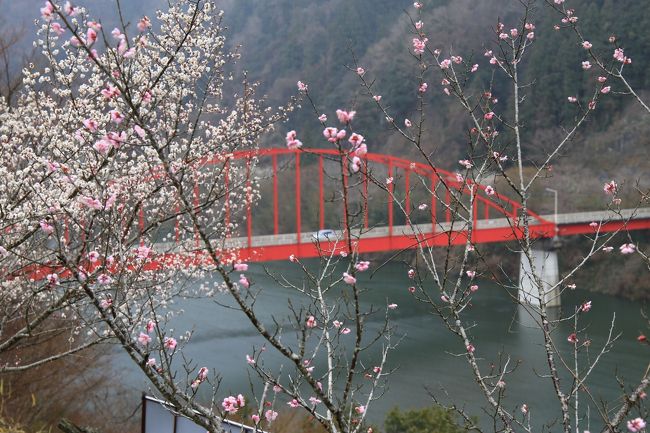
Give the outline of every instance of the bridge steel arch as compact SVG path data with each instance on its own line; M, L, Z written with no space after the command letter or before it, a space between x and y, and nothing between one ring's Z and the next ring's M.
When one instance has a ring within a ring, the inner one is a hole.
M459 181L454 173L402 158L376 153L367 153L362 158L362 168L356 173L350 172L348 163L344 163L343 180L346 186L353 175L364 191L363 215L352 236L353 243L359 253L399 250L417 248L419 244L428 247L465 244L469 235L473 244L510 241L525 236L522 225L523 210L520 204L498 193L489 196L484 185L476 184L469 180ZM326 213L324 184L326 160L339 160L341 153L335 149L304 149L294 150L273 148L234 152L231 160L246 160L248 165L255 157L258 167L271 167L273 224L265 235L254 235L253 203L249 197L245 206L245 233L226 241L228 251L244 261L267 261L287 259L291 255L298 257L315 257L323 253L349 253L346 240L349 234L339 229L337 240L315 240L312 231L303 232L302 199L302 178L305 172L305 165L301 162L308 156L319 161L315 164L310 164L309 169L316 169L317 173L310 173L313 182L318 182L318 219L319 229L325 229ZM439 184L444 184L441 200L444 211L440 212L436 197L432 194L428 205L430 221L425 224L399 225L395 223L394 207L396 201L395 186L399 180L404 183L404 195L401 205L411 211L411 186L414 175L419 181L426 180L431 191L436 191ZM368 187L372 183L378 185L377 179L373 180L371 166L382 166L388 177L394 177L399 170L403 173L402 178L385 185L387 218L384 226L370 225L369 218ZM289 167L295 172L294 213L287 217L293 219L295 233L280 233L280 222L285 216L280 214L279 158L289 158L293 163L284 165L283 172ZM469 197L474 189L471 231L468 223L454 222L452 216L452 194L461 194ZM556 233L556 224L527 209L530 236L534 238L551 237ZM202 160L201 164L223 163L223 160ZM345 217L345 213L341 211L341 222ZM226 211L226 220L232 216Z

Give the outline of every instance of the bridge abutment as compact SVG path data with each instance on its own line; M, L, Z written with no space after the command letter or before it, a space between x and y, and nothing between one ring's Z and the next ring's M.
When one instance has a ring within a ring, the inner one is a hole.
M539 306L541 298L539 284L540 282L545 302L548 307L559 307L561 304L559 287L551 288L559 283L559 266L557 252L557 242L553 239L546 239L537 243L531 250L530 258L523 251L520 254L519 289L519 301L535 306Z

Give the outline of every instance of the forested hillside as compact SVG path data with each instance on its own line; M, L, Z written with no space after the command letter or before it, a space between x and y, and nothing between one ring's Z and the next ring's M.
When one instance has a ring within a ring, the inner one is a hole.
M320 110L330 114L338 107L355 107L359 114L356 127L366 135L375 151L409 153L403 142L388 131L383 118L361 90L356 74L348 70L356 58L391 109L396 119L412 116L415 106L415 61L409 53L412 25L407 12L414 13L411 1L330 0L317 2L281 0L264 1L247 0L230 3L226 19L234 43L243 45L241 67L248 70L274 102L280 103L296 91L295 82L301 80L308 83ZM556 165L548 186L561 183L569 188L561 199L563 209L592 209L599 197L601 181L614 177L632 182L647 166L646 160L650 157L649 124L639 112L634 99L617 93L620 89L614 84L612 94L601 101L595 115L582 130L560 164ZM540 0L536 12L536 43L524 66L526 77L532 85L524 91L525 144L535 157L541 158L577 113L576 106L567 102L568 95L584 99L592 90L597 71L583 71L580 65L586 56L570 30L553 30L560 18ZM516 26L520 11L517 2L506 0L459 0L453 2L435 0L426 2L422 14L431 47L473 58L480 68L474 79L479 87L489 84L493 71L482 52L494 42L493 29L499 17L508 26ZM577 0L572 2L586 37L609 59L613 49L607 38L614 34L633 62L627 69L627 75L635 88L644 91L650 86L650 35L647 31L650 20L650 10L643 0ZM431 70L430 76L429 110L426 135L431 151L438 150L435 160L443 167L453 167L462 154L467 134L465 116L451 98L443 94L437 71ZM311 108L306 107L294 115L288 127L300 130L309 145L321 145L320 130ZM506 109L511 89L497 76L493 91ZM550 200L540 199L539 205L549 210ZM575 172L587 172L580 182L574 179Z
M230 47L241 46L242 59L237 67L247 70L251 78L261 83L261 89L275 104L281 104L297 92L296 81L307 82L320 110L331 114L338 107L356 107L358 112L357 126L369 140L374 150L404 152L403 143L388 131L382 117L361 90L356 75L347 69L356 58L387 103L396 119L410 116L414 112L416 63L409 52L412 26L408 13L414 14L411 0L319 0L226 0L219 3L227 11L224 19ZM579 66L585 54L569 30L556 31L552 28L560 19L540 0L535 11L536 43L529 54L525 70L531 86L525 90L523 109L527 128L526 145L539 157L577 111L575 106L567 103L567 96L585 97L592 89L597 70L584 72ZM494 42L493 28L499 18L509 27L517 25L520 9L516 0L428 0L421 12L430 45L447 53L451 51L481 65L474 78L478 91L489 83L493 71L482 52ZM595 115L579 137L565 161L575 169L576 164L598 169L599 176L613 176L610 170L623 168L606 165L614 159L601 157L610 154L617 155L617 162L625 160L626 169L620 176L630 177L639 168L629 164L647 156L647 123L638 116L632 98L617 94L615 84L612 94L602 100ZM650 10L644 0L571 0L586 37L609 57L613 49L606 39L614 34L633 61L626 73L634 87L642 91L650 86L650 32ZM428 74L430 89L428 93L429 110L426 135L432 149L444 149L444 158L435 159L441 166L452 167L461 155L466 133L466 118L452 99L442 93L437 72L433 68ZM5 26L24 24L26 42L33 33L32 19L37 18L41 0L5 1ZM319 146L320 130L310 107L305 107L293 115L289 127L299 130L308 145ZM165 0L122 0L123 15L130 21L161 6ZM78 0L112 26L117 18L113 0ZM497 75L493 91L506 108L511 93L507 83Z

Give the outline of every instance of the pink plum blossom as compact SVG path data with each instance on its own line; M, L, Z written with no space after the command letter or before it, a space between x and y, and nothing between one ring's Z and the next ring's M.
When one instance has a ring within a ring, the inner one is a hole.
M56 22L55 22L50 25L51 30L59 36L61 36L65 31L65 30L61 25L60 23Z
M360 157L366 155L367 153L367 146L365 143L361 143L354 149L354 153L355 155Z
M139 335L138 339L138 343L143 346L147 346L151 341L152 339L148 334L141 332Z
M264 415L267 422L270 422L275 421L279 413L272 410L271 411L270 409L266 411Z
M628 243L620 246L619 249L622 255L623 254L631 254L635 252L636 246L632 243Z
M240 274L239 284L244 287L247 288L251 287L250 286L250 282L247 277L243 274Z
M254 365L255 364L255 360L251 356L247 354L245 358L246 358L246 362L250 365Z
M468 353L473 353L475 352L475 348L472 344L468 344L466 347Z
M124 119L124 115L122 114L117 110L112 110L108 113L110 114L111 121L117 124L121 124Z
M226 412L230 414L234 414L241 408L245 406L245 399L240 393L237 397L231 396L224 398L223 403L222 401L222 406Z
M46 21L50 21L54 16L54 7L49 1L45 1L45 3L44 7L40 8L40 11L41 15Z
M567 337L567 341L573 344L577 344L578 340L576 333L572 333Z
M355 411L357 414L361 414L365 413L365 406L357 406L356 408L355 406Z
M176 348L177 344L177 340L175 338L171 337L165 337L163 343L165 348L172 351Z
M251 414L251 418L254 423L254 424L258 424L260 420L260 416L257 414L253 414L252 416Z
M82 45L83 41L79 37L73 36L70 40L71 45L78 47Z
M306 324L307 328L313 328L317 326L317 322L314 316L309 316L306 321Z
M244 272L248 270L248 264L246 263L235 263L234 266L234 270L240 272Z
M387 307L392 310L396 309L398 306L398 304L392 303L390 305L389 303Z
M50 285L58 285L59 283L59 278L58 274L54 273L50 273L52 274L48 274L46 277L47 280Z
M107 285L111 283L113 278L108 275L103 273L97 277L97 282L102 285Z
M583 48L588 50L592 48L592 44L588 41L584 41L582 44L582 46Z
M413 48L413 50L415 54L423 54L426 48L426 44L428 41L427 37L422 39L418 38L413 38L412 42Z
M98 122L93 119L88 118L82 121L83 124L86 129L91 132L95 132L97 131L99 126Z
M356 111L345 111L337 108L336 113L337 117L340 122L344 124L349 124L353 119L356 113Z
M474 292L478 291L479 287L478 285L471 285L470 287L470 291L473 292Z
M365 72L364 68L360 67L359 66L356 70L356 72L359 76L363 76L365 73Z
M321 114L318 118L319 121L323 123L327 121L327 116L325 114Z
M328 127L323 130L323 134L326 139L330 142L335 143L337 140L338 129L333 127Z
M41 220L39 223L40 226L42 231L48 235L52 234L54 231L54 227L46 221L45 220Z
M149 17L145 16L139 20L137 24L137 27L140 32L144 32L145 31L152 26Z
M146 329L145 327L147 333L152 333L155 328L155 323L153 320L149 320L146 325Z
M418 206L419 211L420 210L422 210L422 211L427 209L428 207L429 206L425 203L423 203Z
M359 262L355 264L355 269L360 272L364 272L364 271L368 270L370 263L369 261L359 261Z
M356 279L355 277L351 275L346 272L344 272L343 275L343 281L347 284L351 285L355 284L357 280Z
M605 193L612 195L616 193L618 189L617 183L613 180L604 185L603 189Z
M616 48L613 55L613 58L618 61L625 64L628 64L632 62L630 58L626 57L624 54L624 50L621 48Z
M640 417L637 417L637 418L630 420L627 421L627 427L629 431L633 433L637 433L645 429L646 428L646 424L645 420Z
M364 141L364 137L361 135L356 133L352 133L348 140L353 146L357 146L361 144Z
M299 140L297 140L296 135L297 137L296 131L292 130L287 133L286 138L286 145L288 149L292 150L296 150L302 147L303 143Z
M600 91L602 94L606 94L610 92L611 90L611 86L607 86L603 87Z
M92 263L93 263L97 262L100 256L100 254L96 251L92 251L87 254L88 260Z
M111 85L108 85L106 88L102 89L100 93L107 99L112 99L116 97L121 95L121 91L118 88Z
M412 126L412 122L408 119L405 119L404 121L405 127L410 128Z
M580 311L584 312L588 312L591 310L592 306L592 302L590 301L586 301L581 305L580 310Z
M69 16L73 16L77 14L78 11L77 8L73 7L70 1L66 1L63 8L64 12Z
M86 35L86 39L87 43L89 46L94 44L96 42L97 38L97 33L94 29L90 28L87 31Z
M427 91L428 85L427 83L422 83L419 88L418 91L421 93L425 93Z
M297 83L297 87L299 91L303 92L307 92L308 90L308 85L302 82L303 81L298 81Z
M152 249L151 248L144 245L142 245L137 248L136 249L136 254L139 259L144 259L148 258L152 251Z
M114 148L113 143L109 140L103 138L94 143L93 148L99 153L104 156L105 156Z
M495 195L495 190L491 185L487 185L489 186L486 186L484 192L485 190L486 195L491 196Z

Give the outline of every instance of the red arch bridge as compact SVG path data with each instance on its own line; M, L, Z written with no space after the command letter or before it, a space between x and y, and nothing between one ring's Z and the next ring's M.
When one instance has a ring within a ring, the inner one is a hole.
M262 261L285 260L291 255L301 258L316 257L323 253L348 252L347 233L344 229L348 220L339 196L343 183L358 195L349 198L356 208L351 236L358 253L365 253L417 248L419 244L428 247L466 244L469 236L473 244L510 241L523 237L523 210L520 204L498 193L488 194L486 186L458 179L456 174L420 163L388 155L368 153L362 157L361 169L354 174L346 162L341 168L340 153L334 149L316 149L294 150L270 148L234 153L231 161L244 160L250 169L252 157L257 160L253 174L260 179L262 202L245 203L244 220L238 232L230 235L220 246L244 261ZM586 212L541 216L527 209L530 237L544 238L595 233L590 223L598 221L600 234L624 229L632 230L650 229L650 208L610 211ZM157 251L175 255L181 250L199 250L201 246L198 237L181 240L176 226L175 242L160 242L155 244ZM471 217L457 218L458 203L469 204L470 198L473 202ZM333 228L327 237L319 236L317 232ZM195 185L195 194L201 186ZM231 218L228 210L225 219ZM142 225L146 216L141 215Z

